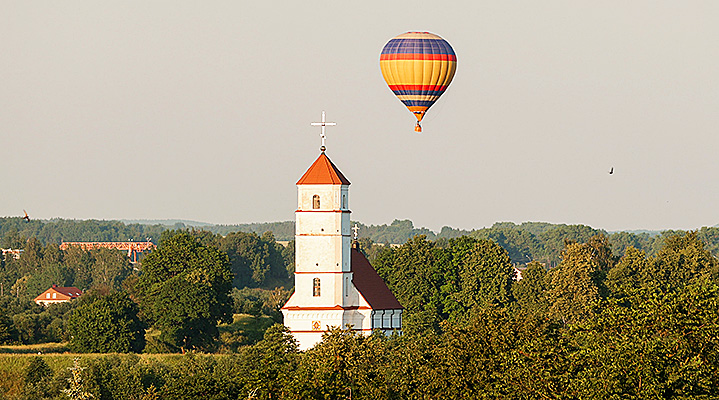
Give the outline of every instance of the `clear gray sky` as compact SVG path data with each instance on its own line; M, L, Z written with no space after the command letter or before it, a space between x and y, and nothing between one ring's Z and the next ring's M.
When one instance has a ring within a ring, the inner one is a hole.
M324 109L337 126L328 129L327 153L350 180L353 219L377 225L408 217L418 226L479 228L497 221L579 223L607 229L689 229L719 223L719 1L702 1L410 1L0 1L0 215L21 215L24 208L35 218L114 219L186 219L225 224L293 220L296 206L295 182L318 155L319 129L310 126ZM414 118L387 88L378 68L379 53L388 39L410 30L431 31L450 41L458 57L458 70L451 87L426 115L423 134L413 133Z

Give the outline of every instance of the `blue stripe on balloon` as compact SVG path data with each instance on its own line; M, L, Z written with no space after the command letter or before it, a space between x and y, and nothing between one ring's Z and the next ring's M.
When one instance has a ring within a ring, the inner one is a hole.
M407 100L402 100L403 105L404 104L408 107L413 106L417 107L415 106L429 107L436 102L436 98L435 100L427 101Z
M385 46L382 51L382 54L418 53L423 54L446 54L455 55L455 54L452 48L446 41L439 39L391 39Z
M409 90L395 90L392 92L396 95L424 95L439 96L443 94L445 90L439 91L431 91Z

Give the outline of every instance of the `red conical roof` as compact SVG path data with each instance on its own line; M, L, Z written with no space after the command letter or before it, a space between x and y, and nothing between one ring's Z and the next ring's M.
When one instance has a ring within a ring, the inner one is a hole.
M338 184L350 185L349 181L339 170L323 152L322 152L315 162L310 167L296 184L298 185L307 184L321 184L340 185Z

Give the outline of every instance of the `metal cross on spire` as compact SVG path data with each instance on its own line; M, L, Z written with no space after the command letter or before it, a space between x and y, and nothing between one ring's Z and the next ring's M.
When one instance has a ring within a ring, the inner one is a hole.
M352 229L354 233L354 235L353 239L356 240L358 239L358 234L359 228L357 224L355 223L353 228Z
M334 122L326 122L325 117L325 111L322 111L322 118L321 122L312 122L311 125L314 126L321 126L321 134L320 134L322 142L322 146L321 146L320 150L324 152L326 150L325 143L326 138L325 129L326 126L334 126L337 124Z

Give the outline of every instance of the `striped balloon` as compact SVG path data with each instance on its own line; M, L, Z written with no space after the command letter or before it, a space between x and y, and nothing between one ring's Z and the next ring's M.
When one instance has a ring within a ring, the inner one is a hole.
M420 122L427 111L444 92L452 80L456 70L456 56L450 44L439 36L428 32L407 32L392 39L384 46L380 59L380 66L383 77L393 92L416 117L417 121L414 131L421 132Z

